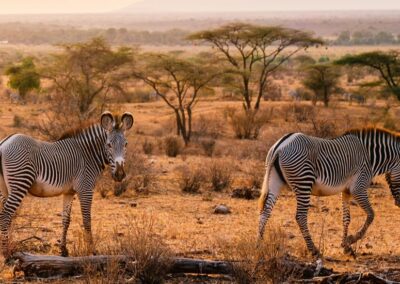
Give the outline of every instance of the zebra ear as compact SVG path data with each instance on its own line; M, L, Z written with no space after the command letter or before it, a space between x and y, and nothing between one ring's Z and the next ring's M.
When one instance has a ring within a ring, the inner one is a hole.
M132 113L126 112L122 115L121 120L121 129L124 131L128 130L133 126L134 120Z
M111 131L113 129L115 122L115 120L111 112L107 111L105 111L101 116L101 121L100 119L101 125L106 131Z

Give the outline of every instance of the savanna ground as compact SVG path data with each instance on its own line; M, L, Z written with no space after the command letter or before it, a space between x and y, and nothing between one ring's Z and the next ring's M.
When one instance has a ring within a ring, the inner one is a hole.
M169 109L160 101L146 103L114 104L109 107L113 110L130 111L135 115L134 129L127 134L129 142L127 159L128 167L133 171L142 164L144 168L138 172L152 181L150 185L136 184L132 175L128 176L130 181L121 185L127 190L117 197L112 193L118 185L111 181L109 170L105 171L104 175L97 185L92 208L93 231L98 252L105 253L118 244L120 239L132 237L132 231L149 230L177 256L211 259L235 259L244 247L255 253L255 243L258 224L257 199L247 200L230 197L233 189L258 187L263 176L264 160L269 147L285 133L299 131L319 136L335 136L350 128L374 125L396 127L395 119L400 112L400 108L392 105L388 111L387 102L370 100L366 105L351 104L334 100L329 108L312 107L310 102L294 103L287 98L279 102L263 102L262 110L268 117L268 122L262 127L258 140L236 140L224 113L228 107L241 108L241 101L223 101L210 97L199 102L194 112L196 133L191 144L185 148L180 144L181 152L176 158L165 155L165 137L173 133L173 118ZM313 198L309 216L309 225L316 244L324 254L326 266L338 271L362 272L367 271L387 272L396 267L400 257L400 247L398 240L400 221L400 209L396 207L384 179L378 178L378 186L370 189L371 202L376 213L375 220L364 238L355 245L357 255L356 259L344 255L340 245L342 234L342 213L340 196ZM27 196L14 221L12 236L13 244L17 250L43 254L59 254L57 242L61 234L62 197L42 199ZM295 220L296 203L293 193L287 190L282 193L273 211L268 230L280 232L281 241L286 245L279 248L305 261L312 261ZM32 122L42 120L46 108L45 104L13 104L4 96L0 96L1 109L0 116L0 137L17 132L36 134L29 126ZM75 199L67 245L72 255L84 255L85 251L79 202ZM231 185L219 192L211 190L209 167L214 163L219 168L226 168L231 175ZM183 193L181 189L182 175L196 174L198 170L206 177L201 183L200 194ZM364 222L365 214L354 203L351 207L352 218L350 232L357 230ZM211 157L207 156L201 138L202 134L212 136L215 142ZM231 210L231 214L217 215L213 213L214 206L225 203ZM12 267L2 267L0 277L6 281L13 281ZM183 278L169 281L190 281ZM97 281L79 279L75 281Z

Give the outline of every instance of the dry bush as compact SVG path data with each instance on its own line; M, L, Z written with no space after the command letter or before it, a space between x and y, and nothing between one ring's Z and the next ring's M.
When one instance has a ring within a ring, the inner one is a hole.
M297 103L292 103L294 104L285 105L281 107L280 111L285 120L285 121L292 122L302 123L305 122L310 122L316 115L316 111L314 106L301 104Z
M173 255L171 251L164 242L162 238L157 234L157 230L152 216L144 214L139 216L127 216L123 219L124 233L119 233L116 227L113 233L103 237L101 244L98 245L99 253L107 255L124 255L133 260L132 262L128 263L123 267L116 262L109 262L104 272L95 272L88 263L85 270L85 283L147 283L152 284L164 282L167 273L170 267L173 263ZM78 251L78 256L82 253Z
M265 168L265 163L263 162L257 162L247 161L244 165L243 172L244 172L249 183L249 187L260 189L262 186L263 181L266 169ZM264 159L265 161L265 157L264 155Z
M332 119L323 119L319 118L321 119L312 119L312 135L322 138L333 138L338 136L341 132L338 127L337 123Z
M204 182L205 178L204 170L200 167L191 165L193 166L183 166L178 169L179 173L179 186L182 192L187 193L193 193L191 194L199 193L202 186Z
M168 157L175 157L179 155L181 153L182 149L182 143L179 137L175 136L168 136L163 139L163 141L165 153Z
M237 240L229 242L221 242L221 245L223 257L233 263L233 272L236 282L245 284L250 283L281 283L291 280L295 273L285 266L285 260L287 249L286 238L281 226L274 226L268 225L265 232L264 240L258 243L255 237L249 237L249 234L244 234Z
M232 162L226 159L224 160L213 160L210 165L207 166L206 179L210 181L211 185L211 189L214 191L219 192L227 188L231 184L232 180L232 168L231 164Z
M199 142L206 156L211 157L212 157L215 149L216 141L215 139L211 138L202 138L204 139L200 139Z
M224 110L224 115L226 119L231 126L235 134L235 137L239 139L257 139L261 129L267 122L271 121L273 113L273 108L268 109L264 110L254 111L241 111L239 112L234 108L229 107Z
M119 196L126 192L131 187L135 193L148 194L154 186L155 182L155 176L153 173L153 169L146 156L142 154L138 151L134 149L130 149L126 158L127 163L125 165L125 169L127 176L123 181L119 183L115 183L114 190L114 195Z
M193 121L193 137L210 137L215 139L219 138L224 131L225 125L223 119L215 114L207 115L202 114L197 118Z
M142 148L144 153L148 155L151 155L153 152L154 148L154 144L147 139L146 138L142 144Z
M12 126L16 128L19 128L23 126L24 124L24 120L21 116L17 115L14 115L13 120L13 124Z

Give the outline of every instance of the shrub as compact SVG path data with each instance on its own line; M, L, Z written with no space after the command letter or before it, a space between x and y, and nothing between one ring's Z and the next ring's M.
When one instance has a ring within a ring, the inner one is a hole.
M224 127L225 127L224 121L220 117L215 114L207 115L208 116L201 114L197 119L193 121L193 137L210 137L216 139L221 136L221 135L224 131Z
M172 136L168 136L164 138L164 149L167 156L171 157L175 157L181 153L182 148L182 144L180 139L178 138L180 137Z
M148 194L151 189L155 184L153 171L152 167L145 156L138 151L134 149L129 149L128 154L126 158L125 171L127 175L125 179L121 182L114 183L114 190L113 192L115 196L120 196L126 192L131 188L135 193ZM102 190L100 190L100 194L103 196Z
M154 147L153 143L149 141L146 139L145 139L142 145L143 152L148 155L151 155L153 153Z
M285 264L285 260L287 248L285 235L283 230L278 226L273 226L269 225L265 232L264 240L256 246L257 241L246 234L241 235L239 240L228 242L225 241L221 244L223 257L233 263L233 275L237 283L282 283L291 279L296 274L292 267L290 270Z
M202 139L200 140L200 144L202 147L204 151L205 155L210 157L213 156L214 150L215 150L215 146L216 142L215 139L209 138L207 139Z
M253 110L238 112L233 108L226 108L224 112L225 117L228 121L233 129L236 138L241 139L257 139L261 129L265 124L271 120L273 112L272 108L268 110L260 111L251 111Z
M208 168L207 172L207 176L211 183L211 187L213 191L219 192L226 188L231 184L232 178L232 173L231 175L232 168L230 164L231 162L227 160L223 160L225 161L213 161L211 164Z
M199 193L202 185L204 181L204 172L200 167L190 166L192 167L184 166L179 169L180 173L179 180L179 185L182 192L187 193L193 193L191 194Z
M325 138L332 138L337 137L340 131L337 126L334 120L322 119L312 119L313 133L313 135L318 137Z
M315 107L309 105L305 105L297 103L293 103L285 106L282 106L281 111L286 121L301 122L299 123L306 122L310 122L316 115Z
M123 219L124 233L119 233L116 227L113 234L108 233L108 238L104 237L102 241L103 245L99 244L100 253L108 255L124 255L133 260L122 267L115 261L108 263L104 270L100 272L96 272L92 269L89 263L85 271L85 283L148 283L152 284L164 283L168 271L173 263L173 254L169 248L163 241L162 237L158 235L153 217L145 214L137 216L127 216ZM82 255L86 251L79 251L77 255Z
M23 122L23 118L18 115L14 115L13 120L13 127L18 128L22 127L24 123Z

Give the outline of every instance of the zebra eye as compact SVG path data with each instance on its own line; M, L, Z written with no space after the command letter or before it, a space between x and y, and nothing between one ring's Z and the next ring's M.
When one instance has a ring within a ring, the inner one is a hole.
M125 142L125 148L127 146L128 142Z

